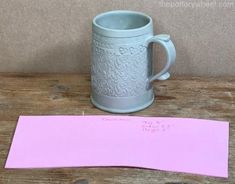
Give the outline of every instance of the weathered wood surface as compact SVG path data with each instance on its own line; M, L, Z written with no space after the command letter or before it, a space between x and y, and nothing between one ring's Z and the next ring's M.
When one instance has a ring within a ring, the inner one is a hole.
M191 184L203 184L210 183L214 184L223 183L235 184L235 78L212 79L181 77L171 79L167 81L155 82L156 101L146 110L132 114L132 115L153 116L187 117L220 120L225 120L230 122L230 145L229 168L229 178L227 179L186 174L133 168L75 168L22 170L12 169L4 169L4 166L16 124L19 115L36 115L67 114L80 115L84 112L86 115L97 114L109 114L95 108L90 102L89 98L90 88L90 80L88 75L33 75L1 74L0 77L0 171L0 183L3 184L32 184L36 183L47 184L63 183L86 184L109 184L113 183L122 184L141 184L181 182Z

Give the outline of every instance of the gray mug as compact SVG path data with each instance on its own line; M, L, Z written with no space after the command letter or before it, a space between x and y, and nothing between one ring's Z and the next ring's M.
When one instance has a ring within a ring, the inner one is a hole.
M154 80L164 80L170 77L168 71L171 65L175 62L176 54L175 48L169 36L164 34L153 36L153 25L151 17L139 12L118 10L104 13L98 15L93 19L92 30L92 49L91 72L91 102L97 107L103 110L116 113L128 113L141 110L151 105L154 100L154 94L152 84ZM167 62L163 69L157 74L153 74L152 53L152 43L159 43L166 50Z

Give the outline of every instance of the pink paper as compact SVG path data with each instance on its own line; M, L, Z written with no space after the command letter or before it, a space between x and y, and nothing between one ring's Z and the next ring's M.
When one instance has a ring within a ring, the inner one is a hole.
M20 116L18 123L5 167L8 168L44 168L67 167L117 166L125 166L146 168L199 174L222 177L228 177L228 153L229 123L208 120L173 118L140 117L126 116Z

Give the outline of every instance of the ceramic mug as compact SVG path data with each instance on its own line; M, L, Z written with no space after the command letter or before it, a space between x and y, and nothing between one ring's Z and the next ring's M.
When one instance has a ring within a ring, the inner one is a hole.
M91 71L91 102L97 107L103 110L116 113L127 113L141 110L151 105L154 100L154 95L152 83L156 80L164 80L170 77L168 71L171 65L175 62L176 54L175 48L171 40L169 35L162 34L153 36L153 21L149 16L139 12L120 10L103 13L98 15L93 19L92 30L92 48ZM153 74L152 53L152 43L158 43L165 49L167 58L164 68L158 74Z

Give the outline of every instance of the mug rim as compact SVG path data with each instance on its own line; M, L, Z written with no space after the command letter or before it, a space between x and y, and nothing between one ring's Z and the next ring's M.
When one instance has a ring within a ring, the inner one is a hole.
M110 11L101 13L94 17L93 21L92 22L92 28L93 32L100 34L104 36L111 37L131 37L138 36L153 32L152 22L153 22L151 17L141 12L134 11L128 10L112 10L114 11ZM115 14L126 14L126 13L138 15L142 16L148 19L148 23L140 27L128 29L113 29L102 26L97 23L97 19L98 19L106 15Z

